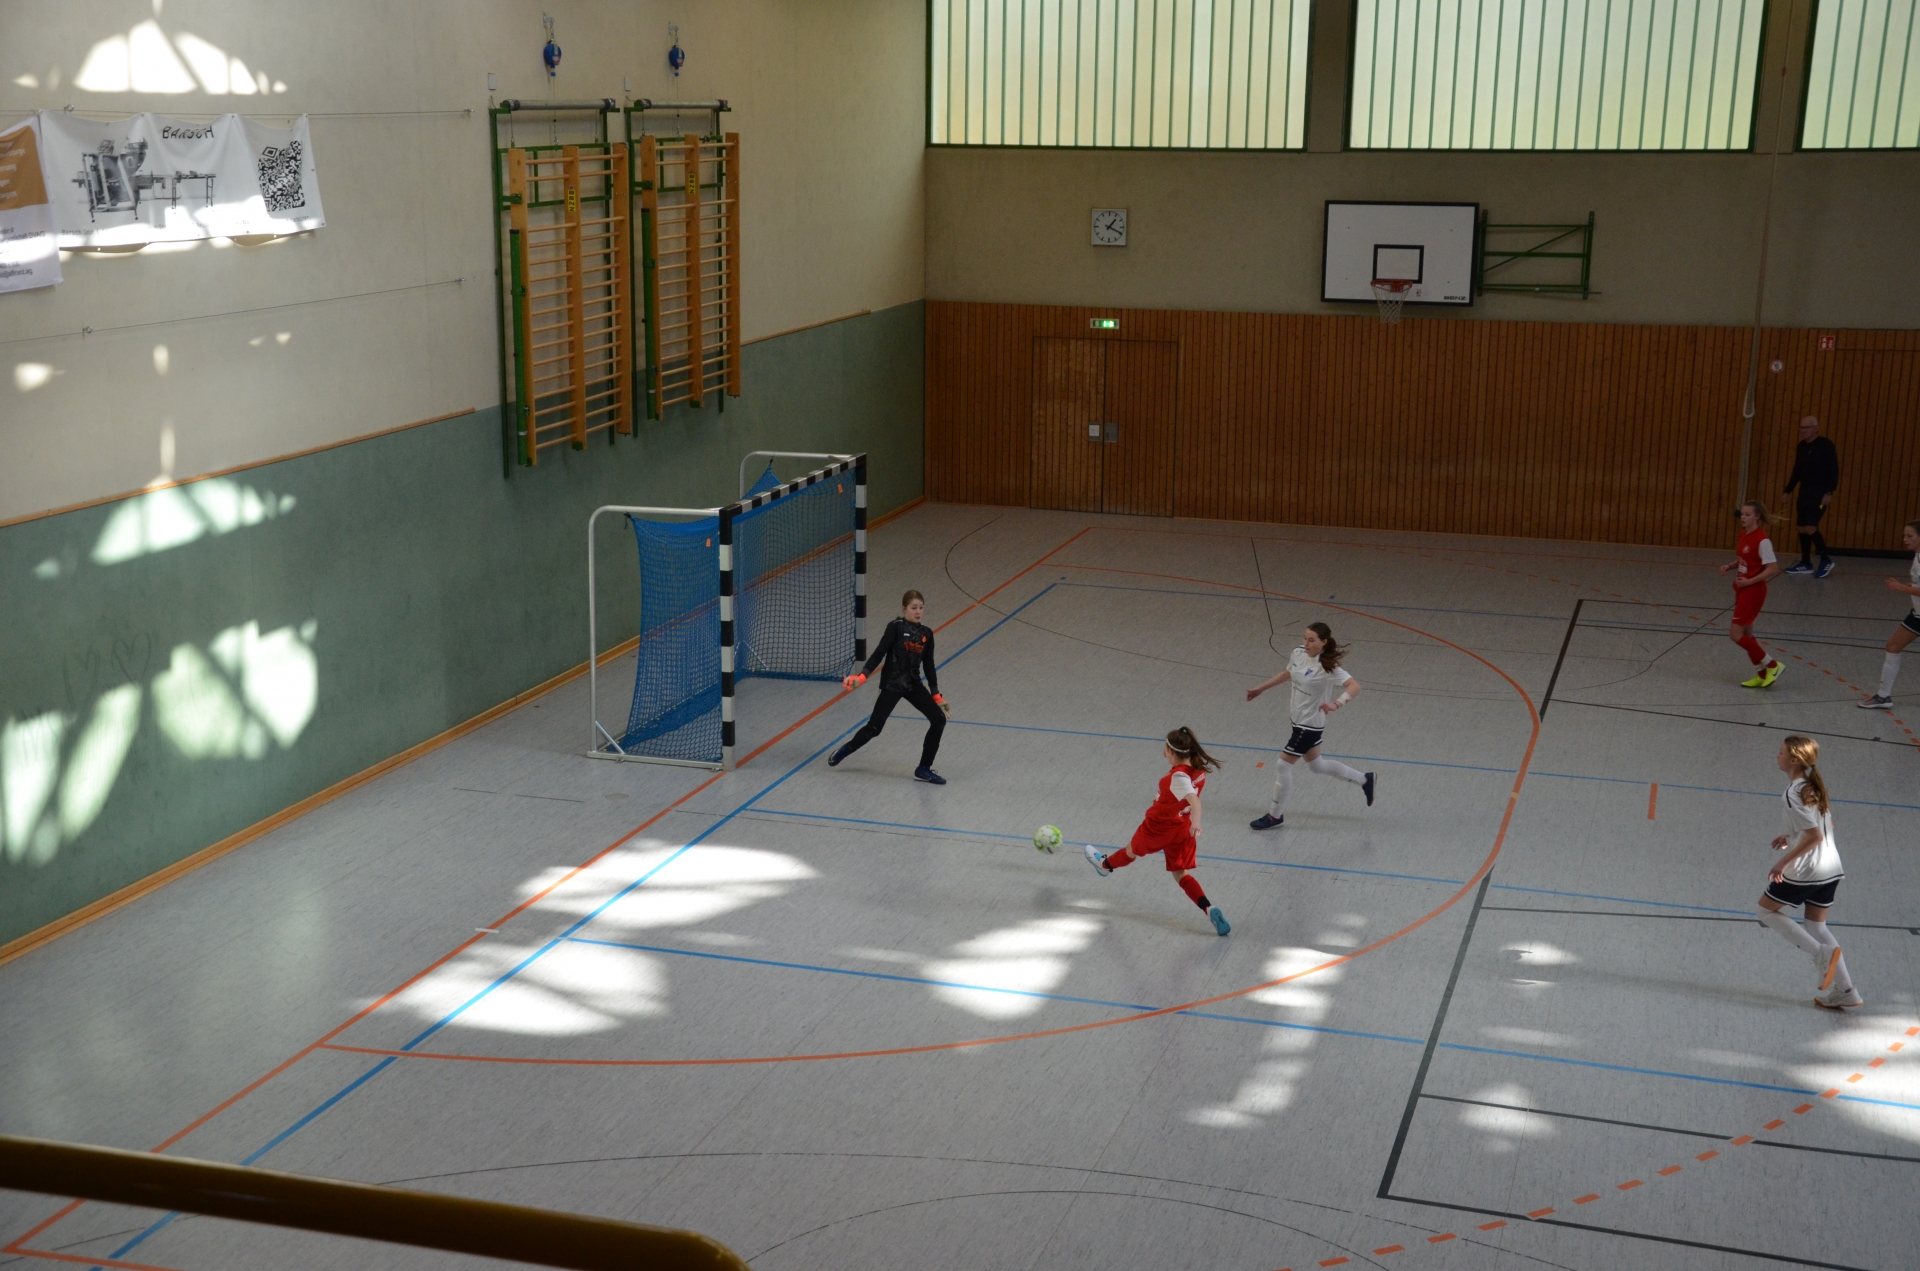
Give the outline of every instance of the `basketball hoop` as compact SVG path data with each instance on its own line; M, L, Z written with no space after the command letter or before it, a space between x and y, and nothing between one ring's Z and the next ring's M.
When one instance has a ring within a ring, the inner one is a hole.
M1378 306L1380 321L1386 325L1397 325L1400 321L1406 294L1414 283L1408 279L1373 279L1371 285Z

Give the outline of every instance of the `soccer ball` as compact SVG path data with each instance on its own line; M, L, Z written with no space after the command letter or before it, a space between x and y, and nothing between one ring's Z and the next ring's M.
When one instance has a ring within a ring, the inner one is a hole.
M1039 851L1045 853L1053 853L1062 841L1062 834L1058 827L1046 824L1035 831L1032 838L1033 845Z

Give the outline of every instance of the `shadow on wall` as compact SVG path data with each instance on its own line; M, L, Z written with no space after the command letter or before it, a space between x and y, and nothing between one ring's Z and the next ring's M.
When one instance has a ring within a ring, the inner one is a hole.
M318 698L317 621L262 632L257 621L243 621L218 632L204 647L187 642L172 647L161 670L150 635L116 639L104 660L96 652L69 659L64 671L68 699L87 702L83 708L7 717L0 724L0 846L9 864L45 865L96 822L107 803L147 713L180 756L190 761L263 758L275 748L291 749L313 717ZM222 535L290 513L296 501L221 478L155 491L127 500L108 517L86 563L108 569L212 535ZM48 557L32 570L41 582L53 582L84 567L76 551L70 558ZM101 680L123 681L96 694Z

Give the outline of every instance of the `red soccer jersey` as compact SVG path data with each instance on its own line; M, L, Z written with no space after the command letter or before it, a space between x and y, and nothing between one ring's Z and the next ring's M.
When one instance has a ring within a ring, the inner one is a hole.
M1185 802L1187 791L1197 794L1203 791L1207 778L1206 772L1184 765L1176 765L1159 780L1157 798L1147 811L1143 825L1157 828L1184 827L1188 822L1191 809Z
M1736 551L1739 561L1735 576L1742 579L1756 577L1763 572L1767 565L1774 563L1777 559L1765 525L1743 532L1737 538Z

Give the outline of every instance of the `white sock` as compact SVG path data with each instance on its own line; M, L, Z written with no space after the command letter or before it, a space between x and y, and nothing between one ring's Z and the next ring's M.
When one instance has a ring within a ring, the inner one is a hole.
M1810 955L1818 953L1823 946L1800 925L1781 913L1763 908L1757 910L1758 919L1764 925L1774 930L1798 949Z
M1902 654L1889 652L1884 655L1879 687L1879 697L1891 698L1902 660Z
M1824 921L1815 922L1810 920L1803 924L1803 930L1813 937L1826 951L1839 947L1837 939L1831 932ZM1845 966L1844 954L1835 969L1832 988L1843 992L1852 989L1853 985Z
M1293 765L1288 763L1283 759L1277 759L1273 797L1270 802L1269 815L1277 818L1281 816L1293 784Z
M1354 784L1362 784L1365 778L1362 772L1335 760L1324 758L1316 758L1308 761L1309 769L1317 774L1334 776Z

